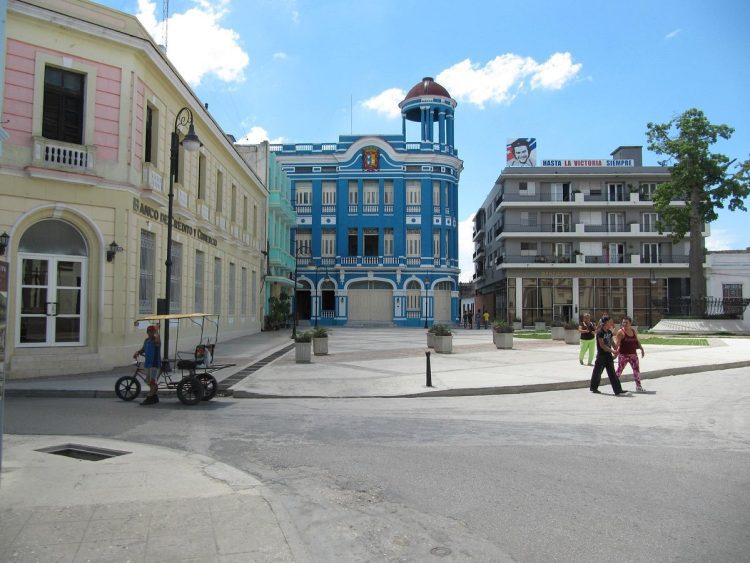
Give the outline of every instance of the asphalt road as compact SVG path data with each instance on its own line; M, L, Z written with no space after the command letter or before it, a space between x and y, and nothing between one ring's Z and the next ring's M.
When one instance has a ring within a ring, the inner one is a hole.
M750 369L737 369L646 381L650 394L619 398L576 390L519 395L459 398L334 400L252 400L218 399L196 407L185 407L172 398L150 408L108 399L7 399L5 428L8 433L98 436L159 445L205 454L246 471L261 479L283 503L309 549L312 561L731 561L747 561L750 550Z

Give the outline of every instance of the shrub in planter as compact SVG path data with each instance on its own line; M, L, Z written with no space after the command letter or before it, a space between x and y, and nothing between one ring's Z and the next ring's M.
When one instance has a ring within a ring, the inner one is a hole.
M445 324L434 324L431 328L433 336L435 353L452 353L452 331L450 326Z
M328 329L325 327L317 327L313 329L312 333L313 351L314 355L328 355Z
M498 349L512 349L513 345L513 338L514 326L504 321L496 321L493 325L493 342Z
M298 363L310 363L311 359L312 337L312 333L308 331L300 333L297 333L295 340L295 361Z
M427 334L427 344L428 348L434 348L434 344L435 328L437 325L433 324L428 330L426 334Z
M579 344L580 340L580 334L578 331L578 324L573 321L566 323L564 327L565 331L564 339L567 344L575 345Z
M551 326L551 335L553 340L564 340L565 336L565 323L561 320L557 319L552 321Z

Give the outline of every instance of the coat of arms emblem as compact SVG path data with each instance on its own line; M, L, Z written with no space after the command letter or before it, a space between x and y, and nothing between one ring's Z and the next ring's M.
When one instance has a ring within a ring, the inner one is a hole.
M363 170L368 171L375 171L379 170L379 150L375 147L368 147L363 149Z

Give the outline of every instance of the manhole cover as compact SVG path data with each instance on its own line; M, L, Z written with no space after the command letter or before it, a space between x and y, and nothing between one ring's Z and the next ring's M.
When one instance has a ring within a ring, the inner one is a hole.
M92 461L97 461L127 454L131 452L113 450L83 445L75 444L66 444L35 450L40 452L63 456L81 460Z
M446 547L444 547L438 546L440 547L435 547L430 550L430 553L435 556L440 557L445 557L449 556L452 552L452 550Z

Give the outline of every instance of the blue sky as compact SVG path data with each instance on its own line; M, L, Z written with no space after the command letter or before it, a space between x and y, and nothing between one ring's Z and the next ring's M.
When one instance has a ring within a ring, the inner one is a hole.
M645 150L647 122L665 122L690 107L702 109L713 123L725 123L736 128L732 139L714 148L740 161L750 158L750 113L745 107L750 95L750 37L745 27L750 19L750 3L743 0L695 1L568 2L542 1L523 3L384 0L361 2L337 0L171 0L169 4L168 54L225 130L239 138L292 142L330 142L347 133L400 133L400 118L387 115L400 95L426 76L433 76L456 97L456 146L464 162L459 201L462 279L471 278L470 218L483 201L503 167L505 139L509 137L537 137L538 158L574 158L605 157L619 145L644 145L644 164L655 165L659 157ZM724 211L713 225L707 245L714 250L750 248L749 213ZM163 2L143 0L107 0L102 3L138 16L160 43Z

